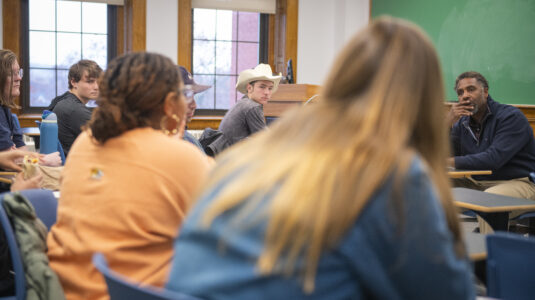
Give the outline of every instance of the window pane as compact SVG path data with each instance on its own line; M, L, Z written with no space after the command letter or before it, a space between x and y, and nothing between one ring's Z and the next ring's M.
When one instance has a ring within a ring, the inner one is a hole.
M93 60L103 69L105 69L107 64L107 35L86 34L82 34L82 39L83 59L88 59Z
M55 0L29 0L29 30L55 30Z
M235 104L236 100L236 91L235 87L236 81L237 76L216 76L216 109L228 109Z
M238 42L238 65L237 63L238 73L246 69L254 68L258 63L259 43L242 43Z
M107 34L107 5L100 3L85 3L85 1L82 5L82 31L86 33L96 33Z
M80 20L81 14L81 3L72 1L57 1L57 30L60 31L77 32L81 32L81 24Z
M215 63L214 59L215 51L215 42L211 41L204 41L194 40L193 45L193 74L214 74L215 70Z
M81 59L81 39L80 34L72 33L57 33L57 66L61 68L68 68L75 63Z
M238 40L243 41L247 41L258 42L259 38L259 13L243 12L239 12L238 19Z
M194 16L193 17L194 22L193 27L193 39L207 39L214 40L215 38L216 22L215 24L216 18L216 10L210 9L194 9L193 12Z
M57 70L57 90L56 94L59 95L63 94L64 93L68 90L68 70Z
M214 92L215 88L213 87L209 89L202 93L196 94L195 97L196 102L199 109L214 109ZM210 75L194 75L195 81L200 84L210 85L214 85L214 76Z
M48 106L53 98L55 97L55 85L49 83L55 82L55 70L30 69L30 106Z
M235 74L235 69L231 66L235 66L236 52L235 50L236 44L235 42L221 42L217 41L216 44L216 74Z
M217 10L217 30L216 34L217 40L234 40L236 35L236 28L237 24L236 19L237 15L236 12L225 10Z
M50 32L38 32L30 31L30 47L29 51L30 59L30 67L38 67L53 68L56 62L55 59L55 34Z

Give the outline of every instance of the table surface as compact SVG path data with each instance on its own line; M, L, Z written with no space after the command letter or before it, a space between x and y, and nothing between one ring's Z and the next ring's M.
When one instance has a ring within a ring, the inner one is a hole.
M468 170L452 169L448 169L448 176L451 178L458 178L469 177L475 175L491 175L493 171L489 170Z
M31 136L40 136L40 133L39 128L35 127L23 127L25 128L21 128L24 135Z
M507 212L519 210L535 210L535 201L533 200L517 198L493 194L466 188L453 188L452 191L456 206L487 213Z
M465 230L463 234L464 241L470 258L473 261L477 261L486 259L487 255L486 242L486 235L467 231Z

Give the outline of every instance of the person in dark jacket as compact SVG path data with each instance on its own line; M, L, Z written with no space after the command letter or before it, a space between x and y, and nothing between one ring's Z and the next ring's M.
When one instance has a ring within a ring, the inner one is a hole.
M517 108L494 101L488 92L489 86L484 76L477 72L470 71L463 73L457 77L455 87L459 101L453 105L447 117L449 123L452 127L450 135L453 148L453 157L449 158L449 164L457 169L478 170L491 170L492 174L470 178L454 179L454 185L485 191L491 193L508 196L535 200L535 184L529 180L529 173L535 171L535 140L532 129L527 119L521 111ZM490 232L489 228L480 222L480 232Z
M58 120L58 136L64 151L66 157L74 141L81 132L81 127L85 125L91 117L92 112L90 108L86 106L89 100L98 98L98 88L97 79L103 71L96 62L89 60L81 60L70 67L68 75L69 86L69 90L63 94L53 99L50 105L47 109L54 112L57 116Z

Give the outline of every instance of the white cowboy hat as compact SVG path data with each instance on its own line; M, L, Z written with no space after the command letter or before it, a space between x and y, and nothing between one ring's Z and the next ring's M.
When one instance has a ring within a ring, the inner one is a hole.
M273 75L272 70L269 64L259 64L253 69L247 69L241 72L239 75L236 86L237 91L243 94L247 94L247 84L253 81L264 80L270 81L274 83L272 91L274 93L277 89L280 81L282 77L281 75Z

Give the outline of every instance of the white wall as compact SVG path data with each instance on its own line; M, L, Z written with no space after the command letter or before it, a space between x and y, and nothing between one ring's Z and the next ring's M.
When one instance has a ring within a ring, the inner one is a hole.
M299 0L298 20L297 79L298 83L316 84L321 85L330 68L333 61L337 54L348 40L360 29L367 25L369 21L370 0L334 0L330 1L320 0Z
M177 64L178 34L178 0L151 0L146 2L146 51L155 52L163 54L171 58Z

